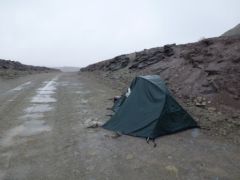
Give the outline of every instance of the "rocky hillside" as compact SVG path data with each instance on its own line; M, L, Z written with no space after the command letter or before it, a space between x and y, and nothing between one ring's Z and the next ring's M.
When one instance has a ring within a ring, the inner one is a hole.
M195 43L180 45L172 44L150 49L146 49L142 51L124 55L118 56L112 59L93 64L81 69L81 73L86 74L93 75L113 88L123 91L136 75L153 74L158 74L166 83L173 94L178 100L195 118L204 129L212 135L221 135L238 143L240 142L240 133L239 129L240 125L240 43L240 37L235 36L233 37L224 37L205 39Z
M222 36L240 36L240 24L238 24L238 25L224 33Z
M0 77L14 77L20 75L30 74L37 73L41 73L46 72L44 73L59 71L58 69L54 69L50 68L37 66L25 65L15 61L7 60L0 59Z

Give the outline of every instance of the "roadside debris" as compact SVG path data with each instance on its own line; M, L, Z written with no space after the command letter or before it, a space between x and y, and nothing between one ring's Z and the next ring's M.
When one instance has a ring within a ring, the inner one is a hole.
M169 165L164 168L170 173L176 176L177 179L178 175L178 169L173 165Z
M127 160L129 160L133 159L133 155L132 154L128 154L126 157Z
M99 126L98 122L94 122L90 125L86 127L88 128L98 128Z
M89 119L84 122L86 128L97 128L103 125L103 123L95 120L93 119Z
M150 140L151 141L153 142L153 146L154 148L158 146L157 145L155 141L155 139L151 139L148 137L147 136L146 141L149 145Z
M196 97L198 98L194 99L194 102L196 106L201 107L205 107L207 105L206 98L202 97Z
M123 135L119 132L115 132L111 137L111 138L115 138L114 139L119 137Z
M112 135L105 134L104 136L106 137L115 139L121 137L123 135L119 132L113 132Z

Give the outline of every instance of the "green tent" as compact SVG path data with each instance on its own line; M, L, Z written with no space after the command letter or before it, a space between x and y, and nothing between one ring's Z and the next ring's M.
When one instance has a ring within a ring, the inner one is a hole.
M115 113L108 122L103 125L103 128L114 131L129 135L141 137L149 138L153 139L160 136L173 133L187 129L191 128L198 127L197 123L194 120L177 102L172 96L168 90L165 84L158 75L150 75L146 76L140 76L135 78L131 84L130 88L131 92L129 96L127 97L124 95L114 104L113 109Z

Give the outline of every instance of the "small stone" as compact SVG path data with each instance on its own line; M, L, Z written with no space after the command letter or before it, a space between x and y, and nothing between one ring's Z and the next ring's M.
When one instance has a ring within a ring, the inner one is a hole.
M233 114L232 117L233 119L237 119L239 117L238 114Z
M128 154L126 157L127 160L129 160L133 159L133 155L132 154Z
M201 85L204 87L209 87L211 85L207 82L206 82Z
M94 156L96 155L96 152L92 151L94 152L90 152L89 155Z
M195 105L199 107L205 107L206 106L206 102L196 102Z
M220 130L220 134L225 136L227 134L226 130L222 129Z
M238 97L237 95L233 97L235 100L239 100L239 95Z
M200 96L195 99L198 101L202 101L202 96L201 98Z
M206 103L206 98L202 97L196 97L198 98L194 99L195 106L202 107L206 106L207 102Z
M197 106L201 106L201 103L197 102L194 104Z
M208 111L212 112L216 111L216 108L212 107L208 107L208 109L207 107Z
M169 165L164 168L171 173L173 173L177 178L178 174L178 170L175 166L171 165Z

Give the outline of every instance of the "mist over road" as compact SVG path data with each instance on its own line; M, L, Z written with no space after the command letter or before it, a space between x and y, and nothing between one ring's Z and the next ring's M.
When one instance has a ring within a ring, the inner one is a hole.
M23 77L17 80L0 81L0 179L7 180L18 179L22 180L43 179L54 179L58 180L65 179L201 179L235 179L239 178L240 158L240 152L238 146L220 141L207 136L201 133L201 130L191 130L169 136L156 139L158 145L155 149L152 144L148 145L143 139L126 136L115 138L112 133L101 128L91 129L86 127L87 122L96 121L104 122L109 118L105 115L110 113L105 109L111 106L111 102L108 99L119 93L105 86L93 79L79 75L76 73L50 73Z

